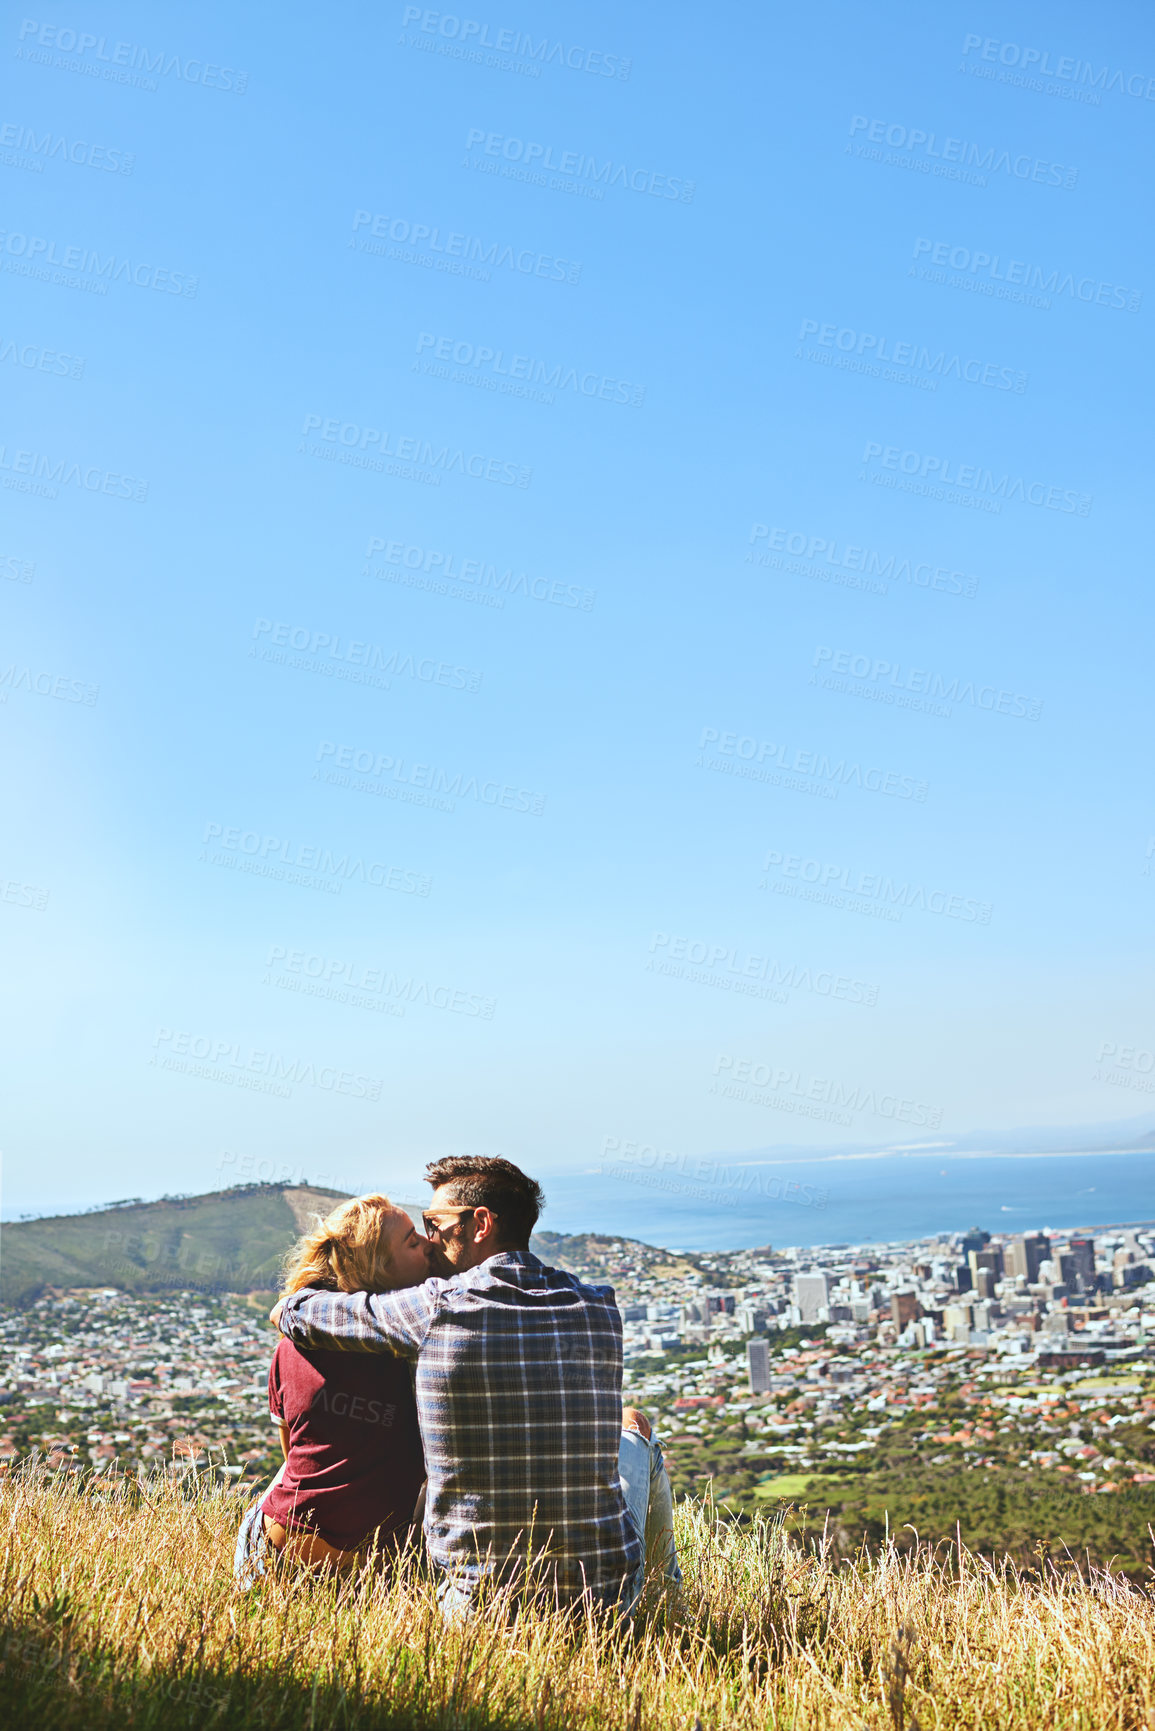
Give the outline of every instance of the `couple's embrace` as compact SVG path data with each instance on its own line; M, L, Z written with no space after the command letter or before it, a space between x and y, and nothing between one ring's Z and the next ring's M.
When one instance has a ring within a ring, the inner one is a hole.
M527 1247L543 1201L541 1186L503 1158L462 1157L437 1161L426 1170L433 1192L420 1237L407 1215L379 1194L344 1203L297 1246L273 1320L283 1333L270 1370L270 1408L281 1433L285 1462L267 1495L246 1514L237 1542L237 1580L250 1585L277 1552L307 1567L347 1570L405 1544L424 1479L423 1541L447 1615L469 1614L486 1582L532 1583L565 1604L584 1598L627 1614L636 1606L647 1572L678 1582L671 1493L660 1447L643 1414L621 1407L622 1329L613 1291L544 1265Z

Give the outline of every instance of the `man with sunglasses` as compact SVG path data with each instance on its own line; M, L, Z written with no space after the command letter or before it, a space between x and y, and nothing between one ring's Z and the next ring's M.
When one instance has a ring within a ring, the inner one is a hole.
M433 1162L426 1171L434 1192L424 1218L435 1275L417 1287L381 1294L301 1291L273 1310L273 1320L297 1346L392 1352L416 1362L416 1392L428 1477L424 1534L447 1615L469 1615L487 1581L547 1591L563 1603L588 1595L594 1602L629 1613L637 1603L647 1568L671 1582L680 1581L672 1534L672 1499L660 1447L643 1414L621 1406L622 1331L612 1287L587 1285L566 1271L549 1268L528 1247L544 1199L540 1186L509 1161L497 1158L459 1157Z

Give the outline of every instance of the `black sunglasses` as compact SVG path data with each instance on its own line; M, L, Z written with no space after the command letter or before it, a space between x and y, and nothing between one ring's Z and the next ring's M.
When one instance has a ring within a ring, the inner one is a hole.
M429 1238L440 1237L447 1229L438 1224L430 1214L422 1214L422 1221L426 1234ZM473 1214L476 1211L472 1208L438 1210L441 1212L455 1214L461 1219Z

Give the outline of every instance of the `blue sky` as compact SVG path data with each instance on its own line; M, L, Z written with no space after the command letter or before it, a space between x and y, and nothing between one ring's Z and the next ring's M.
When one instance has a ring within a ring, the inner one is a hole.
M1 731L9 789L2 851L7 1213L287 1173L412 1188L425 1160L449 1151L501 1152L547 1174L589 1170L615 1138L685 1155L1134 1119L1155 1087L1148 967L1155 852L1150 766L1150 224L1142 217L1155 123L1155 34L1144 6L921 6L742 9L489 6L468 16L395 5L304 9L95 6L5 24Z

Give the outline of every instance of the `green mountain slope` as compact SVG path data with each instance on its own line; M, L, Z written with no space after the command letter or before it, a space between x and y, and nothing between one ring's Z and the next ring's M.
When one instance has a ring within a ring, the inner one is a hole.
M278 1287L281 1258L318 1214L327 1214L347 1193L315 1187L256 1184L195 1196L120 1204L87 1213L0 1225L0 1305L20 1310L46 1289L110 1287L137 1294L182 1290L239 1292L270 1291ZM605 1279L604 1268L620 1259L614 1248L630 1241L591 1234L567 1235L547 1231L534 1235L530 1247L550 1263ZM677 1273L690 1265L685 1260L647 1249L647 1254Z
M314 1187L256 1184L195 1196L117 1205L87 1213L0 1225L0 1305L25 1309L44 1289L114 1287L137 1295L177 1290L243 1292L270 1291L278 1287L281 1258L317 1214L327 1214L346 1193ZM544 1232L533 1237L531 1247L549 1262L599 1275L611 1246L624 1241L595 1236Z
M327 1213L344 1195L339 1191L271 1185L246 1186L197 1196L118 1206L89 1213L4 1224L0 1231L0 1304L20 1309L46 1288L115 1287L132 1293L190 1290L249 1292L276 1287L281 1257L316 1213Z

